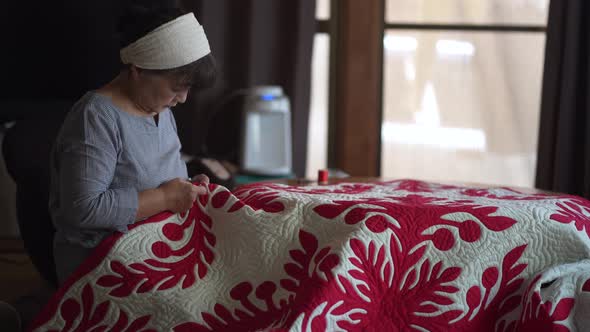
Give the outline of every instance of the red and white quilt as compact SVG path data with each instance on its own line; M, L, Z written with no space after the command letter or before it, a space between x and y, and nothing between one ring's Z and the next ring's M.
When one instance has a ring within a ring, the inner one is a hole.
M105 240L94 254L56 294L33 324L33 331L446 331L590 331L590 202L575 196L529 195L506 189L475 189L404 180L384 183L305 187L264 184L244 186L233 194L223 187L209 185L209 195L202 196L186 214L161 214L132 227L128 235L117 234Z

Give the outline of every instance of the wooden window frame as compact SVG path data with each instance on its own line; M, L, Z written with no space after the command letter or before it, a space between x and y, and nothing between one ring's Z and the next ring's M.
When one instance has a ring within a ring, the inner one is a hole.
M381 129L383 114L383 69L384 53L383 38L386 31L392 29L398 30L463 31L516 32L546 33L546 26L537 25L497 24L441 24L419 23L385 23L385 0L332 0L330 20L318 22L318 32L328 32L331 39L329 115L328 162L329 167L343 170L353 176L362 176L379 177L381 172Z
M328 164L330 168L336 168L344 171L353 176L378 176L380 172L382 103L383 65L383 36L385 29L383 14L385 7L385 0L332 0L330 25L331 43L331 66Z

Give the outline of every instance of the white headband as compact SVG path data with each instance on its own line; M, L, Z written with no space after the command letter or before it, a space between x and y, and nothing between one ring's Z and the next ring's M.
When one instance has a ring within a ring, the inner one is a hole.
M210 47L203 28L199 23L193 13L188 13L162 25L126 47L120 50L120 55L121 59L124 64L132 64L140 68L147 69L170 69L180 67L191 63L209 54L210 52Z

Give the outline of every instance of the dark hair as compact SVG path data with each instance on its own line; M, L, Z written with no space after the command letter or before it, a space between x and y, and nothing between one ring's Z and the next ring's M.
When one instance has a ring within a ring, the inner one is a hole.
M176 1L152 0L134 0L129 3L120 18L117 27L120 43L120 48L126 47L160 26L181 16L187 13L178 6ZM161 70L156 70L140 69L144 71L160 75L169 75L175 78L179 85L188 86L198 89L208 88L214 85L217 77L217 66L214 58L211 53L194 62L177 68ZM128 68L127 64L124 68Z

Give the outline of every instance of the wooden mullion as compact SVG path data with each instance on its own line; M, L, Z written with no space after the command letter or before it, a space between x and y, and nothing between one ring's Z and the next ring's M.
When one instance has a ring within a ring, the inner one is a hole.
M336 51L338 59L335 65L336 75L332 126L334 126L331 144L333 148L333 159L330 166L343 170L353 176L379 176L380 164L381 127L382 103L383 35L384 26L383 17L384 0L340 0L338 4L337 34Z

